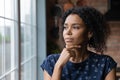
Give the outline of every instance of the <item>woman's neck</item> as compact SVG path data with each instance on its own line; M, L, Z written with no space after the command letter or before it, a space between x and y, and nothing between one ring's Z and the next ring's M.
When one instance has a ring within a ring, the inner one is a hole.
M72 57L71 56L70 61L74 63L78 63L84 61L87 57L88 59L88 53L87 46L84 46L79 49L76 49L75 56L76 57Z

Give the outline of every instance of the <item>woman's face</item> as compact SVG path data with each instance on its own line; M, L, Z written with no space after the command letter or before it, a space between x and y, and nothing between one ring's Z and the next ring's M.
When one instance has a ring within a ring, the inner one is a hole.
M87 33L86 35L86 27L82 19L76 14L70 14L66 19L64 23L63 37L66 44L66 45L70 46L68 45L81 45L85 40L88 35Z

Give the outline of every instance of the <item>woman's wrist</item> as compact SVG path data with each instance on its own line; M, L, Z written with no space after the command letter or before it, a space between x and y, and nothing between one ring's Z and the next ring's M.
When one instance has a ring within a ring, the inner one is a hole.
M62 66L57 63L56 63L54 67L53 75L52 76L51 80L61 80L62 68Z
M55 68L60 69L64 68L63 67L61 64L57 63L55 64Z

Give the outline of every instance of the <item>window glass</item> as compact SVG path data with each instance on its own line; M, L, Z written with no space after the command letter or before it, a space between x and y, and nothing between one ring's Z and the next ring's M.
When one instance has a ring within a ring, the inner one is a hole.
M18 7L18 3L16 2L19 0L0 0L0 80L18 80L18 68L19 60L17 59L21 58L21 66L20 66L22 70L21 73L22 80L36 80L36 45L36 9L35 0L20 0L21 4L20 6L21 10L20 9L21 14L20 19L21 17L21 22L20 26L21 32L21 36L18 36L18 18L17 14L19 11L17 7ZM19 47L18 40L19 42L18 38L21 37L21 53L17 52L19 51L18 45ZM21 54L21 56L18 56L18 54Z
M22 80L36 80L36 75L33 74L36 74L36 65L32 65L35 64L36 64L36 25L35 21L36 23L36 18L35 13L36 15L35 11L36 13L35 9L36 11L35 6L35 0L21 0L21 53L22 51L21 55L22 53L21 57L21 61L22 75L21 74Z

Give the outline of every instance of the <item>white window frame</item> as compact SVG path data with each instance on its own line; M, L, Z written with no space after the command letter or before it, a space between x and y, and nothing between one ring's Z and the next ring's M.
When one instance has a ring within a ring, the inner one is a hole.
M44 80L43 77L43 72L41 68L40 67L40 66L45 58L46 58L46 0L37 0L36 3L36 7L37 11L36 9L37 13L36 11L37 18L36 22L37 20L37 72L38 70L37 75L37 80Z

